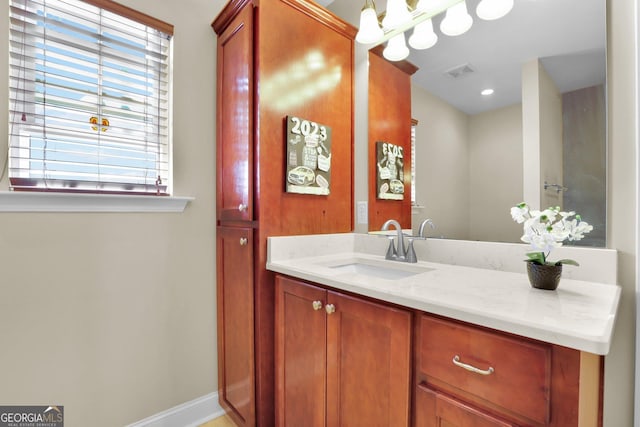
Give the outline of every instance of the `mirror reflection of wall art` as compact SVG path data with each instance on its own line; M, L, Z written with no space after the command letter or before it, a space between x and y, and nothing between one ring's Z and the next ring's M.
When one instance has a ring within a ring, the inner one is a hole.
M404 147L387 142L379 141L376 142L377 176L376 180L377 188L377 198L389 200L404 200Z
M292 116L287 116L286 144L287 148L286 191L292 193L320 195L326 195L330 194L331 170L331 128L311 121Z

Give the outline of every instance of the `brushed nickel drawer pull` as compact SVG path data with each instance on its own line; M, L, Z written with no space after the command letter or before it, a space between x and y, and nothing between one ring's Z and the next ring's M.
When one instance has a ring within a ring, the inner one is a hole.
M248 206L242 203L238 206L238 210L241 212L243 212L247 210Z
M329 314L335 313L336 309L334 305L335 304L327 304L325 307L325 311Z
M243 246L247 245L248 241L248 239L243 237L241 238L240 238L239 242L241 246Z
M313 309L316 311L321 310L323 306L322 301L313 301L312 304Z
M454 365L475 373L483 375L489 375L493 373L495 368L491 367L490 366L487 370L483 370L462 362L460 362L460 357L456 354L452 361Z

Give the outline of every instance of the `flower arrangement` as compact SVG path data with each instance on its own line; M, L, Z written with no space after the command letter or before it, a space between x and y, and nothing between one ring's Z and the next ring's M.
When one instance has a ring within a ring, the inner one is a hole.
M584 221L574 211L566 212L560 211L560 207L550 207L542 211L536 210L531 210L527 203L523 202L511 208L511 217L518 223L523 223L524 233L520 240L530 244L534 252L527 253L528 261L543 265L559 265L566 264L578 266L576 260L564 259L554 262L548 261L548 257L552 249L562 246L562 241L577 241L582 239L584 235L592 230L593 226Z

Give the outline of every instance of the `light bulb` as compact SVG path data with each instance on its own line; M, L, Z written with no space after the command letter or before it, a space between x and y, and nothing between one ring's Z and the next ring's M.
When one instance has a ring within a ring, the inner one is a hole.
M359 30L356 36L356 41L363 44L368 44L377 42L384 36L384 32L380 27L375 9L372 7L366 7L361 10Z
M387 8L385 16L382 21L383 27L389 29L397 28L399 26L408 22L412 20L411 14L408 9L407 4L405 0L389 0L387 4Z
M493 20L498 19L504 16L511 11L514 5L514 0L483 0L477 5L476 12L478 17L484 20Z
M403 60L408 57L409 53L409 49L406 45L405 40L404 33L401 33L391 38L388 42L387 45L383 51L383 55L387 60L392 61L399 61Z
M472 17L468 14L465 1L463 1L454 5L448 9L444 18L441 23L440 28L443 33L450 36L455 36L460 35L468 31L471 26L473 21Z
M410 38L409 39L409 44L412 48L420 50L429 48L435 45L438 39L438 37L435 33L433 29L432 19L428 19L416 25Z

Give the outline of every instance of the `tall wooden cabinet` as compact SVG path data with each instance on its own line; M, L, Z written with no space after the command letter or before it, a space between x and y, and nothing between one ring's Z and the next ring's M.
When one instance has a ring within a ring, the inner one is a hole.
M246 422L254 418L254 365L252 361L254 353L254 342L252 334L238 332L252 330L254 322L253 297L253 270L241 267L253 264L253 229L245 227L217 227L217 254L219 261L217 267L217 292L218 310L217 314L218 336L218 372L220 399L226 409L234 414L235 418ZM239 358L238 355L247 355Z
M309 0L231 0L211 24L217 36L216 172L217 250L218 376L220 403L239 426L272 426L275 422L274 399L274 317L275 294L274 275L266 270L267 236L348 232L353 229L353 41L356 29ZM332 132L330 193L324 196L289 193L285 192L286 174L286 116L295 116L329 126Z
M233 221L249 221L253 219L253 107L254 76L253 63L253 7L248 2L230 21L218 37L217 50L217 91L218 95L217 124L217 175L216 198L218 220L222 223Z
M368 53L369 63L368 141L369 177L369 206L368 210L369 230L379 230L384 222L391 218L398 220L403 228L411 228L411 126L412 122L411 107L411 76L419 69L407 61L391 62L382 57L382 44ZM378 189L376 182L378 171L377 165L380 159L377 154L377 142L387 142L403 148L401 161L403 165L402 179L404 186L404 198L400 200L383 200L378 197Z
M408 426L411 376L411 311L373 302L367 299L325 289L283 276L276 276L276 364L277 368L276 387L277 426L333 427L346 426Z

